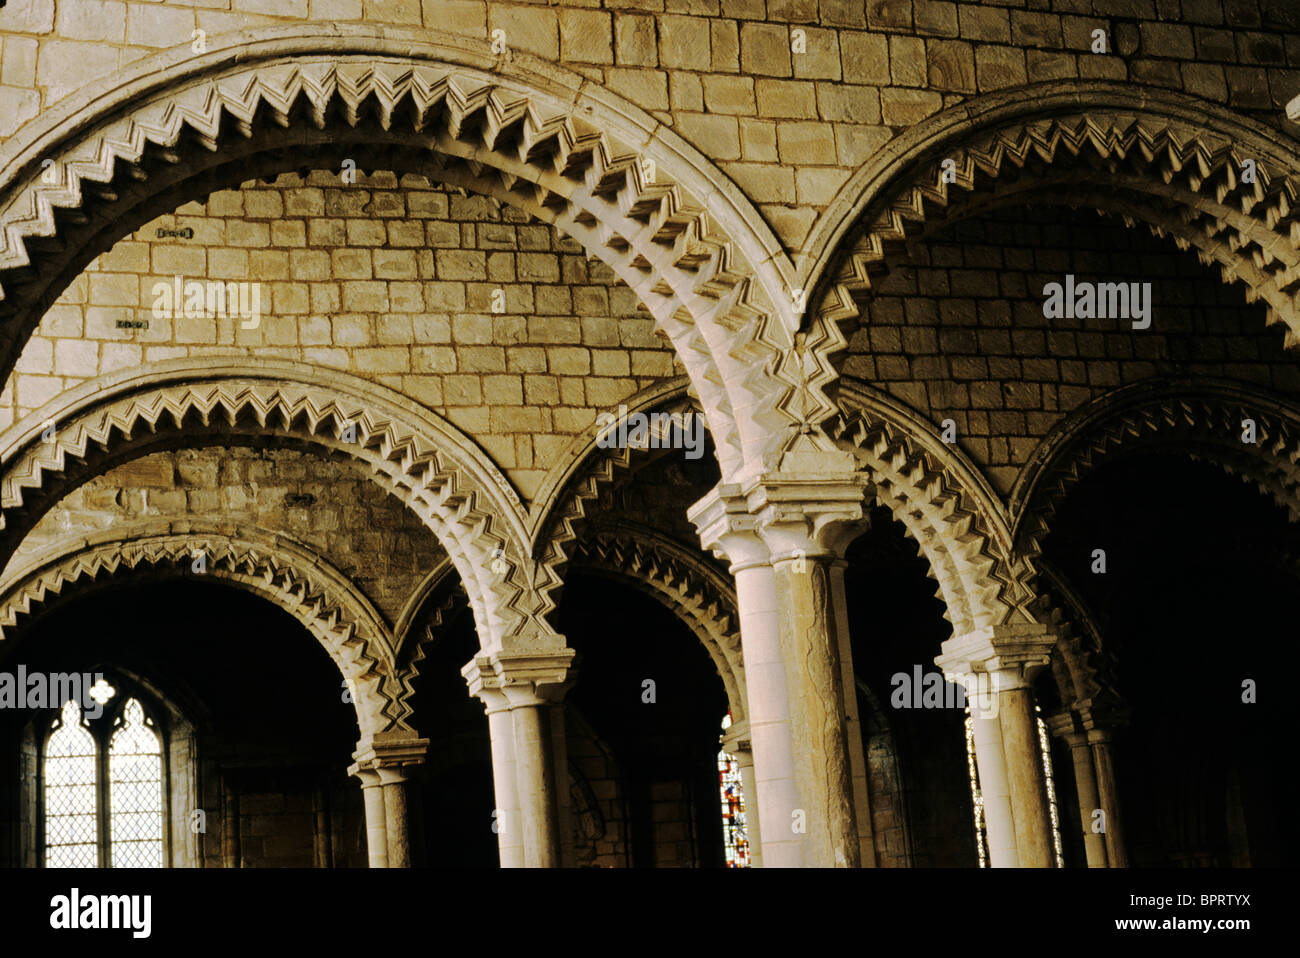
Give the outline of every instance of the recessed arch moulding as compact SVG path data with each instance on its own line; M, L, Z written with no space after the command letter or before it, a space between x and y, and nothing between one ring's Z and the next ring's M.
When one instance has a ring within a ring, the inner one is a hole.
M186 46L149 57L62 101L23 128L0 149L0 366L8 373L40 316L85 261L121 235L124 222L143 221L194 196L276 167L298 168L313 150L337 157L341 143L396 168L494 196L556 226L610 266L640 298L673 344L708 420L725 478L756 470L798 430L781 398L787 391L781 358L792 347L798 322L788 259L769 228L737 188L697 151L645 112L572 73L515 52L495 57L486 43L393 28L315 25L264 29L210 41L208 53L193 55Z

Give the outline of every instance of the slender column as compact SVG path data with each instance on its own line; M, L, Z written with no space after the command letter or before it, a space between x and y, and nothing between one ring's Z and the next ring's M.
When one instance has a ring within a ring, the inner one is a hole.
M861 864L865 867L876 867L877 862L870 802L870 796L861 722L858 707L855 674L852 655L845 575L847 563L841 558L830 563L830 583L842 673L841 684L845 709L846 731L856 818L860 845Z
M963 682L967 692L967 701L971 703L972 732L990 868L1019 868L1021 863L1016 840L1015 823L996 697L987 691L981 692L972 674L967 671L968 662L951 662L943 655L934 660L946 673L950 665L957 666L959 671L952 680Z
M377 771L365 769L350 773L360 780L364 805L367 842L369 868L388 868L388 849L383 790Z
M1128 861L1118 800L1117 786L1112 754L1111 730L1125 721L1127 712L1121 707L1099 707L1090 700L1078 704L1076 708L1092 754L1100 806L1104 812L1106 849L1109 868L1128 868Z
M521 814L525 837L525 866L530 867L558 868L559 859L558 805L556 800L549 732L545 704L540 701L536 704L524 703L513 708L515 742L517 747L516 779L521 799Z
M222 868L237 868L242 867L240 828L239 794L228 780L222 775L221 780L222 799L222 827L221 840Z
M493 739L494 775L497 771L498 740L502 742L502 758L506 754L505 743L509 741L511 795L503 795L506 783L496 782L498 804L505 800L510 810L518 809L517 815L506 814L505 827L508 833L517 828L522 849L522 864L527 867L558 867L561 861L557 791L552 744L553 728L549 706L563 695L574 652L564 647L563 639L555 635L516 640L519 648L476 656L462 671L473 695L483 700L491 715L505 715L489 723ZM502 864L506 867L521 864L513 850L508 861L506 839L502 838ZM504 697L506 711L499 706Z
M576 866L575 836L571 804L569 766L567 754L567 738L564 702L560 702L547 707L549 724L553 770L557 799L560 842L560 867L571 868ZM574 678L574 671L570 670L570 680Z
M755 823L762 838L760 854L764 867L800 867L803 863L803 845L791 825L796 809L802 807L795 780L785 673L780 644L780 627L774 581L767 548L756 532L757 520L750 516L736 486L718 486L687 513L699 530L705 547L730 560L736 585L738 613L747 690L747 711L754 762L754 793L758 812Z
M987 814L989 795L985 792L986 782L996 783L1000 792L1004 775L1009 798L1019 864L1024 867L1051 867L1054 862L1050 818L1030 681L1038 671L1050 664L1050 654L1056 642L1043 625L1023 623L994 626L943 643L943 654L935 660L948 673L964 675L968 690L979 684L977 672L987 675L986 691L995 697L996 717L985 715L974 717L977 762ZM1003 765L1000 769L993 753L989 723L996 722L1001 736ZM981 736L986 740L981 756Z
M408 804L408 783L404 775L398 769L380 768L379 773L383 790L386 833L388 848L388 868L411 868L410 828Z
M722 483L689 511L705 546L731 559L737 587L765 865L774 866L856 867L862 860L849 755L839 624L831 602L829 566L844 543L840 533L846 523L861 521L865 479L851 474L852 463L813 454L800 462L821 472L770 474L752 478L743 486Z
M723 736L722 748L736 757L741 779L742 794L752 867L763 867L762 848L758 795L755 774L753 753L748 720L733 721L733 723Z
M428 748L428 740L413 737L410 732L379 733L361 743L354 755L355 762L349 769L349 774L358 778L362 784L365 807L370 867L410 867L412 861L408 799L408 773L411 768L423 762Z
M515 773L513 721L505 695L499 694L490 699L485 693L481 693L487 712L491 745L495 801L493 825L497 833L501 867L511 868L524 867L523 830L520 822Z
M1086 861L1088 868L1106 868L1108 863L1104 837L1093 829L1094 812L1101 808L1091 752L1085 733L1076 729L1073 715L1067 711L1056 714L1046 721L1053 735L1065 741L1070 747L1079 807L1081 831L1085 850Z

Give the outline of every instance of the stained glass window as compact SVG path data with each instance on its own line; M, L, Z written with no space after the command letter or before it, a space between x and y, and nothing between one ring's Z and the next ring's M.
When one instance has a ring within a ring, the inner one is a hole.
M984 810L981 791L979 787L975 752L973 719L968 706L965 717L965 736L968 766L968 772L973 801L975 834L980 868L987 867L984 814Z
M161 867L163 863L163 825L162 758L159 738L147 722L143 708L137 699L130 699L124 707L121 726L113 733L109 750L109 827L113 867Z
M1047 727L1040 714L1040 709L1036 704L1035 709L1041 761L1043 767L1051 825L1055 867L1064 867L1063 851ZM965 734L969 777L972 794L977 849L980 868L987 867L986 830L982 797L979 785L977 764L975 751L973 718L967 706L965 718Z
M95 719L88 718L74 699L65 704L46 742L44 754L44 811L45 859L47 867L162 867L165 863L164 828L164 780L162 740L138 698L128 698L119 710L105 710ZM101 706L117 693L113 687L101 679L89 692Z
M1041 716L1041 709L1036 704L1035 709L1040 749L1043 764L1052 832L1055 867L1064 867L1062 843L1059 826L1059 820L1050 750L1050 744L1047 726Z
M57 727L47 741L44 760L46 867L96 867L98 862L97 809L97 749L95 739L82 723L81 707L74 701L70 701L62 707Z
M722 749L717 756L719 777L724 841L725 865L729 868L749 867L751 863L747 834L744 803L739 762L735 756ZM721 723L724 731L731 726L731 717L729 712Z

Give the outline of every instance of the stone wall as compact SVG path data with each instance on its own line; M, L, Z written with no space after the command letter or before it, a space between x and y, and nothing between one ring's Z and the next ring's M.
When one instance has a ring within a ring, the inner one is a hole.
M338 174L323 172L218 192L146 224L91 262L46 314L0 398L0 426L6 425L89 378L159 360L214 357L283 358L346 371L399 391L471 434L529 499L574 436L639 389L682 370L629 287L558 232L490 199L431 186L420 178L358 173L355 185L344 185ZM260 324L233 316L156 316L154 285L173 286L176 278L260 284Z
M815 218L854 170L901 132L943 108L977 95L1027 83L1075 77L1100 78L1183 91L1280 126L1282 106L1300 91L1300 41L1286 33L1300 27L1300 10L1289 0L1003 0L963 3L934 0L568 0L558 3L501 3L476 0L12 0L0 13L4 41L0 77L0 141L62 98L162 49L190 47L200 29L210 47L234 31L306 23L365 23L436 31L477 42L486 52L496 30L509 56L528 55L564 65L651 112L715 162L756 204L788 249L800 246ZM1106 31L1107 53L1093 53L1095 30Z
M107 471L64 497L28 535L12 563L15 568L44 553L54 542L119 528L123 523L222 518L223 523L282 533L317 552L347 576L370 599L392 626L421 582L444 553L434 536L405 505L386 493L351 463L325 460L290 449L255 449L236 446L154 453Z
M1004 213L956 224L927 241L916 241L879 287L881 295L865 306L865 325L854 332L842 370L892 393L939 426L946 418L955 422L959 446L985 469L996 489L1005 494L1043 437L1067 414L1110 390L1156 376L1218 377L1254 383L1286 393L1300 392L1300 371L1283 350L1283 325L1265 326L1265 306L1246 303L1242 286L1226 286L1215 271L1146 232L1094 216L1048 208ZM1129 320L1044 318L1044 284L1063 281L1069 272L1082 282L1151 282L1153 300L1150 329L1134 330Z

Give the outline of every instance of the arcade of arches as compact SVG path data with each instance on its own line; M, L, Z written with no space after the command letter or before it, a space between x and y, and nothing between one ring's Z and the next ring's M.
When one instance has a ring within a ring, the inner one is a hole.
M1118 0L1104 16L966 3L657 3L551 4L338 0L109 2L92 18L62 0L9 0L0 19L0 675L98 674L102 711L54 700L0 711L0 865L268 866L1119 867L1276 865L1300 853L1295 787L1268 746L1284 719L1270 690L1300 567L1299 148L1282 108L1300 58L1297 15L1265 0L1253 19L1161 23L1147 0ZM1044 286L1067 282L1121 289L1127 310L1044 308ZM1107 55L1088 52L1094 27L1124 42Z

